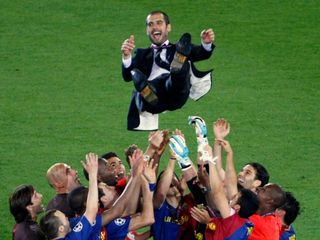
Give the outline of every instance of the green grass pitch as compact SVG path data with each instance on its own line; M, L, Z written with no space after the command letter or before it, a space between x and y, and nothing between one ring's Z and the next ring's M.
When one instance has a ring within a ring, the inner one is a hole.
M160 115L160 129L172 129L179 128L185 133L192 157L196 156L194 129L187 125L187 116L200 115L206 120L209 130L209 138L212 142L211 123L221 116L231 122L231 133L228 138L234 149L237 170L246 162L257 161L265 165L271 173L271 181L281 184L287 191L292 191L302 206L302 213L294 224L298 239L319 240L319 198L320 192L318 172L320 168L319 154L320 126L319 104L320 82L319 60L320 50L320 5L319 1L276 0L258 1L182 1L109 1L32 1L2 0L0 4L0 159L1 192L0 199L0 239L10 239L14 221L8 210L8 195L18 185L24 183L33 184L43 195L45 205L54 194L46 182L45 173L48 167L55 162L65 162L77 168L84 184L80 161L89 150L100 154L113 150L123 157L123 150L132 142L143 148L147 146L147 132L127 132L126 127L126 117L133 83L126 83L121 79L120 64L120 45L130 34L134 34L137 48L149 46L144 23L147 12L157 9L165 10L171 18L172 30L170 38L173 43L185 32L191 32L195 44L200 42L199 35L202 29L212 27L216 34L216 49L212 58L196 65L202 70L214 68L214 84L210 93L197 102L188 101L183 109ZM161 168L167 163L164 157Z

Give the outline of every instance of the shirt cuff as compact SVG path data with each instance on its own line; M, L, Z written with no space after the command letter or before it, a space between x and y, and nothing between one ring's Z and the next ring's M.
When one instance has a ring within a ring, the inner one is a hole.
M127 59L123 59L122 57L122 62L124 67L127 68L131 65L132 61L132 58L130 57Z
M212 49L212 43L206 43L202 42L202 44L203 48L207 51L211 51Z

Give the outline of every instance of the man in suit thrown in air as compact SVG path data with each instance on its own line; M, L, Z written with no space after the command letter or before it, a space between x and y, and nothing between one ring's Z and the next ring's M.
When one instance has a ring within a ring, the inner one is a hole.
M158 128L158 114L167 110L172 111L181 108L186 102L189 96L196 101L211 89L211 70L206 72L201 72L194 68L193 62L204 60L210 58L214 48L214 33L212 29L203 30L201 33L201 45L193 45L191 42L191 35L188 33L183 34L179 41L175 44L171 44L168 39L169 32L171 31L171 26L169 18L167 14L161 11L154 11L149 13L146 19L146 31L152 44L147 48L137 48L133 57L132 54L135 44L134 36L132 35L124 41L121 48L122 54L122 74L124 81L133 81L135 87L130 106L128 116L128 130L154 130Z

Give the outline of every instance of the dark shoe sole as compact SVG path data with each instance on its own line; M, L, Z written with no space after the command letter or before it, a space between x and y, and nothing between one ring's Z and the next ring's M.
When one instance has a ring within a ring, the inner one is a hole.
M190 55L191 51L191 35L188 33L184 33L181 37L179 41L176 44L176 51L180 54L186 57L188 57Z

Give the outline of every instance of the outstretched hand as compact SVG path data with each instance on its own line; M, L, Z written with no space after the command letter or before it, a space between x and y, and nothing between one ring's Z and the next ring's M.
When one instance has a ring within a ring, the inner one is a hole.
M156 169L158 164L154 164L154 160L152 158L149 163L149 161L147 161L145 162L144 171L143 170L143 175L147 180L150 183L156 183L157 178L156 173Z
M211 218L207 210L204 208L193 207L190 212L192 217L197 221L200 223L204 224L208 224L210 222Z
M227 120L226 120L222 118L213 123L213 128L214 134L216 139L223 139L229 134L230 130L230 125Z
M158 150L161 146L162 143L164 139L164 132L160 130L154 132L151 132L149 135L148 141L151 146L156 150Z
M121 47L121 49L122 55L124 59L128 59L131 55L134 48L135 48L135 44L134 35L130 35L130 37L124 41Z
M216 140L219 144L219 146L220 144L226 153L231 153L233 152L230 144L228 141L222 139L218 139Z
M210 43L214 42L215 36L215 35L212 29L210 28L211 29L206 29L202 31L200 35L201 37L202 42L206 44L210 44Z
M132 165L131 172L131 176L133 177L141 175L143 170L144 164L144 159L142 150L138 149L137 149L133 152L132 156L129 156L129 160Z
M89 175L96 176L98 171L98 155L97 155L93 153L89 153L87 154L86 155L86 162L81 161L81 163L86 171L87 171Z

